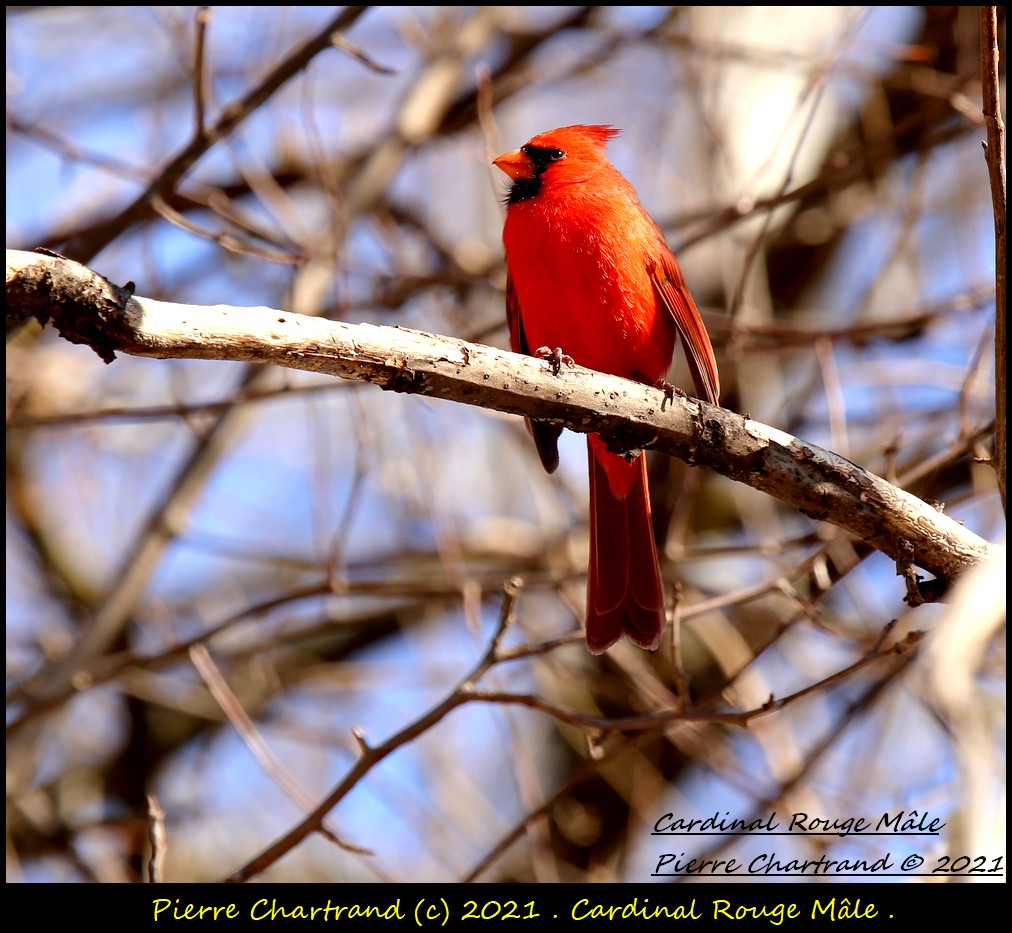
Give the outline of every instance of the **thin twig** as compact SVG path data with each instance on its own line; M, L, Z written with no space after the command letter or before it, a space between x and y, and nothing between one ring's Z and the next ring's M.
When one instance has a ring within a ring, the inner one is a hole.
M205 132L206 124L206 104L209 85L205 59L207 31L211 17L210 7L200 6L195 13L195 40L193 78L194 104L194 117L196 134L201 135Z
M147 865L148 883L158 883L162 881L166 847L165 822L165 814L157 798L153 793L149 793L147 797L148 809L148 830L149 856Z
M316 55L333 46L334 35L351 27L368 7L350 6L344 8L314 36L290 54L244 95L224 107L217 121L210 126L197 127L190 142L165 166L159 176L129 205L113 217L93 227L86 236L67 245L66 252L83 262L88 261L142 217L149 215L156 197L166 197L195 163L212 147L232 132L293 77L306 68Z
M351 792L365 775L391 754L424 734L455 709L468 702L476 693L475 685L486 672L499 661L498 651L501 640L512 619L515 600L520 590L520 582L513 580L507 584L498 625L486 651L474 667L443 700L428 712L379 745L372 746L360 730L354 733L362 755L345 777L313 811L261 853L226 879L231 882L245 881L259 874L290 851L309 835L320 831L327 814Z
M1003 508L1006 504L1006 365L1007 359L1006 336L1007 240L1006 145L1004 123L1001 114L999 58L997 28L997 7L983 5L980 9L983 113L987 131L987 139L984 148L993 205L995 241L996 285L995 356L996 404L996 428L993 464L997 477Z
M225 715L243 740L250 752L265 771L294 803L305 811L312 810L313 799L310 793L275 754L254 724L202 643L190 647L189 653L192 663ZM373 855L372 851L344 840L325 826L321 826L319 832L328 840L349 852L362 855Z

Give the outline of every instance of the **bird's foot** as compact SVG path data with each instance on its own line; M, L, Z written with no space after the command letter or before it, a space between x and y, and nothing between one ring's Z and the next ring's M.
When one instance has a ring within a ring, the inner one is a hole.
M655 388L663 391L666 403L672 403L675 397L683 398L687 395L682 389L675 386L662 379L655 382Z
M558 376L564 364L571 367L575 365L573 358L563 353L561 348L554 349L544 346L537 349L534 354L538 358L545 359L548 363L554 375Z

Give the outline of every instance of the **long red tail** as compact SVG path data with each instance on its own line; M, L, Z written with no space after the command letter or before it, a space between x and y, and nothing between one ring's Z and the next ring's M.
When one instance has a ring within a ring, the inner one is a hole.
M645 455L631 463L603 449L603 445L589 437L588 452L590 480L590 553L586 634L588 648L594 654L602 653L624 636L640 647L650 650L657 649L666 625L665 599L652 527Z

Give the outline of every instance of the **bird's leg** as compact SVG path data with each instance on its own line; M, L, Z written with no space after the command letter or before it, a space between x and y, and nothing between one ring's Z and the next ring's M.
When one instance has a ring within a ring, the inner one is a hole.
M557 348L553 349L545 346L539 348L535 351L534 356L546 360L554 375L559 376L563 364L571 367L575 365L573 358L563 353L562 348Z

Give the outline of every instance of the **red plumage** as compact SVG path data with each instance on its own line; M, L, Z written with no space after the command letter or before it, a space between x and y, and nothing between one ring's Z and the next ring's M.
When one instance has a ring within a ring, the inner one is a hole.
M500 156L494 163L512 178L503 237L508 270L507 311L512 350L528 354L542 347L559 348L582 366L649 384L659 384L669 368L677 334L681 337L697 393L716 405L720 383L711 344L681 272L659 229L641 205L632 186L605 157L605 145L619 131L607 126L569 126L538 134L520 149ZM587 644L592 653L602 653L623 636L651 651L658 646L666 623L664 591L651 524L645 456L629 461L608 451L598 435L588 435L590 478L590 564L588 573ZM557 427L537 422L529 424L544 466L551 472L558 466Z

